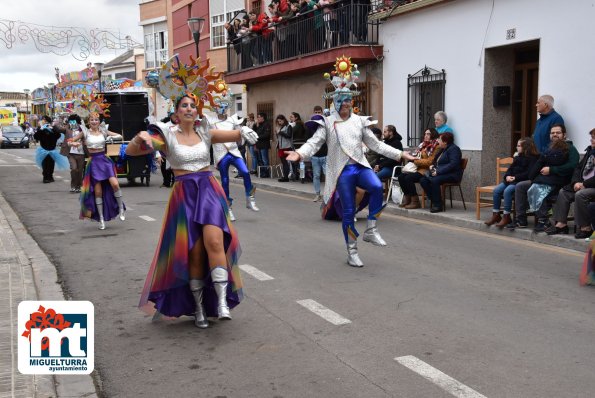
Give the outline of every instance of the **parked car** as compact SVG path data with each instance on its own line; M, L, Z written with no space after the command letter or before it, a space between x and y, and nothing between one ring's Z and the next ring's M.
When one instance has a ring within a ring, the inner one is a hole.
M29 148L30 144L30 137L24 132L20 126L2 126L2 140L0 144L0 148L8 148L12 147L23 148Z

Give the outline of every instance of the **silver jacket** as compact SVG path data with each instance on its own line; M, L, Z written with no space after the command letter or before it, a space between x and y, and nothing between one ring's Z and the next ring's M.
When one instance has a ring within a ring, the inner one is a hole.
M242 158L242 156L239 151L238 146L236 142L229 142L227 143L218 143L212 145L213 151L214 160L214 164L217 165L226 154L229 153L235 157ZM241 130L241 126L235 123L237 119L233 119L232 117L228 117L227 119L222 121L217 119L209 119L209 124L211 129L224 130Z
M352 114L349 119L343 121L337 113L333 113L329 116L324 118L324 123L319 121L320 126L312 137L296 151L302 156L304 160L309 160L320 148L326 142L328 147L327 162L327 174L323 197L327 204L334 190L338 179L345 166L349 163L358 163L366 167L371 168L364 154L363 143L371 150L390 158L400 161L402 152L378 140L369 128L378 121L371 121L369 117Z

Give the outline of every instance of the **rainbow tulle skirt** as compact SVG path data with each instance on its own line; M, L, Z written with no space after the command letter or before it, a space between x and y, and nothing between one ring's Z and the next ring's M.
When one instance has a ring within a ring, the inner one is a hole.
M241 251L237 235L228 216L228 207L225 192L210 170L176 177L163 221L160 239L144 285L139 306L145 312L155 315L155 311L167 317L178 317L184 315L192 315L195 311L195 302L189 287L189 254L195 243L202 237L202 227L208 224L220 227L224 234L224 249L226 254L229 279L227 294L227 301L230 308L237 306L243 298L241 276L237 264ZM207 285L203 294L203 302L208 316L217 316L217 296L209 275L206 280ZM201 266L208 270L207 257Z
M79 219L91 219L99 222L99 215L95 201L95 187L97 183L101 184L104 220L108 221L118 216L119 210L113 189L109 181L109 177L116 177L115 163L102 152L98 153L91 153L85 168L80 197L81 210Z

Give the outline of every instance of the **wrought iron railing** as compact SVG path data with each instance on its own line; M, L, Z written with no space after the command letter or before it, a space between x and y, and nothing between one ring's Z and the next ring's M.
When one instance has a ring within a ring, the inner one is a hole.
M373 45L378 44L378 33L379 21L369 21L368 17L373 8L371 4L359 4L357 0L339 2L336 6L328 7L320 11L313 11L306 15L301 15L276 24L272 31L262 34L250 34L237 38L227 45L228 72L237 72L298 57L302 57L342 46L355 45Z

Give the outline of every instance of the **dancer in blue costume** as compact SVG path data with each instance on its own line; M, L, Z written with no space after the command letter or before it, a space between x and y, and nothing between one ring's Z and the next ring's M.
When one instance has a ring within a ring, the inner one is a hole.
M65 131L65 128L61 128L56 124L52 125L52 120L49 116L44 115L41 120L41 124L33 138L41 144L37 149L35 155L35 161L38 167L42 169L43 175L43 183L49 183L54 182L53 174L55 166L60 170L65 170L69 169L69 164L68 159L60 154L59 150L55 145Z
M256 205L254 193L255 189L251 180L249 171L239 150L237 142L228 142L226 143L217 143L212 145L213 150L214 162L220 174L221 184L226 194L229 205L229 214L231 221L235 221L236 219L232 211L232 199L229 192L229 168L232 164L238 171L238 175L243 178L246 200L246 207L258 213L259 209ZM228 117L227 112L231 105L232 98L232 94L223 80L218 80L219 90L223 90L222 94L214 97L214 108L217 114L217 119L213 120L209 120L209 124L215 129L220 130L240 130L243 119L241 119L236 115Z
M308 160L326 142L328 147L327 162L327 177L323 198L324 202L323 217L327 212L335 211L336 195L338 195L342 210L342 227L348 253L347 261L350 266L363 267L363 263L358 254L357 245L358 233L355 228L354 220L356 209L356 187L364 189L369 195L369 214L363 240L378 246L385 246L386 243L379 234L376 223L383 209L383 185L371 168L364 155L362 143L372 150L385 156L397 160L404 158L410 160L415 158L410 154L391 147L379 141L370 130L370 126L376 123L367 117L361 117L352 113L352 97L359 92L350 89L355 83L359 75L356 65L352 64L350 58L343 56L336 60L332 80L329 73L325 74L325 78L330 79L336 90L328 96L333 98L334 108L331 115L318 122L319 126L315 134L298 151L289 151L287 159L291 161Z

